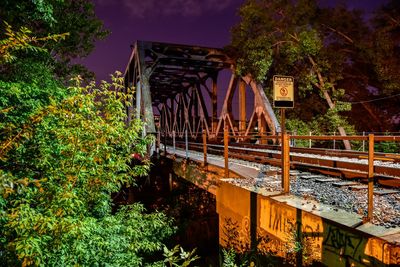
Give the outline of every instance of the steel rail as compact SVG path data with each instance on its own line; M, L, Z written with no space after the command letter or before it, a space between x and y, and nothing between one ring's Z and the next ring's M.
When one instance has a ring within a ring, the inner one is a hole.
M290 164L291 168L317 172L328 175L349 179L362 179L366 181L368 178L368 165L355 162L349 162L336 159L322 159L317 157L313 157L297 155L290 155ZM233 146L229 145L229 157L254 162L276 166L281 166L281 155L279 150L266 152L261 150L249 149L245 147L241 147L236 144ZM384 166L374 166L374 172L378 183L388 186L400 187L400 169ZM207 150L209 154L223 155L223 145L207 144ZM191 142L189 145L189 149L197 151L203 151L203 145ZM177 146L183 147L182 143L177 142ZM292 147L290 152L294 152ZM320 154L324 156L328 154Z

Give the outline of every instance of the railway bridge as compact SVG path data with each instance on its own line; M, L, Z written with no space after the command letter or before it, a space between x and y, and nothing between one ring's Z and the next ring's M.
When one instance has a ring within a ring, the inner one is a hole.
M207 137L213 140L222 134L225 122L233 136L248 136L256 127L261 135L267 133L274 135L281 131L279 123L261 85L255 82L250 76L240 77L235 73L235 62L226 55L221 49L162 43L138 41L133 48L132 53L125 74L125 85L136 87L136 101L129 111L130 116L142 117L146 122L146 133L156 133L153 108L160 116L160 127L167 136L172 137L173 132L181 134L187 130L190 138L196 138L199 132L206 131ZM251 111L247 106L248 87L253 95ZM223 74L228 83L224 88L218 83L219 77ZM238 95L238 104L236 109L233 104L234 95ZM247 111L251 113L250 119L246 119ZM234 117L233 109L237 112Z
M238 76L235 70L235 62L222 49L155 42L137 41L134 46L124 75L126 88L135 87L135 100L127 107L128 119L139 118L145 122L144 134L154 134L157 138L154 150L172 163L171 176L178 176L188 180L214 195L219 216L219 242L221 247L234 247L238 253L252 253L252 260L258 266L265 266L263 260L265 255L273 255L287 262L290 258L298 266L314 263L320 263L327 266L396 266L400 265L400 169L400 154L396 153L379 153L374 150L377 142L399 142L400 136L382 136L371 134L359 136L300 136L285 133L278 120L262 86L249 76ZM339 150L343 141L358 142L363 151ZM316 143L323 144L323 148L315 148ZM303 148L296 147L296 143L302 142Z

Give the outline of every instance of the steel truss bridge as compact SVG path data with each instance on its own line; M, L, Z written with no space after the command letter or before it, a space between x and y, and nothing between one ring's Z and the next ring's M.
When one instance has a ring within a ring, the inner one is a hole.
M171 137L175 133L181 138L186 131L190 138L196 139L201 132L205 131L208 139L212 140L222 136L224 127L227 127L231 135L238 140L252 133L253 129L257 129L260 135L268 134L275 135L281 131L279 123L261 85L249 76L238 76L235 71L235 61L220 49L196 46L142 41L137 41L133 47L129 62L124 75L126 87L134 87L136 96L132 106L128 108L128 121L134 117L140 118L146 122L145 133L149 134L158 132L154 121L154 111L161 117L159 126L164 135ZM252 92L254 99L254 104L249 121L246 115L246 92ZM222 70L228 70L230 74L229 82L227 88L222 88L217 81ZM232 110L237 109L233 105L233 98L236 90L238 90L238 118L234 118ZM223 102L218 101L223 94ZM217 107L222 103L222 108Z

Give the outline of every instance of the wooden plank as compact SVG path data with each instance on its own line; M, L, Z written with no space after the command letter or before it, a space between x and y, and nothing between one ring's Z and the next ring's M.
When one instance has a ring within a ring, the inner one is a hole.
M343 187L348 186L359 185L359 183L357 182L348 181L345 181L341 182L334 183L331 185L338 187Z
M327 176L319 175L300 175L299 178L302 179L310 179L323 178Z
M393 158L381 157L374 157L374 160L385 161L394 161L394 159ZM368 156L366 155L360 155L359 158L362 159L368 159Z
M305 193L311 192L314 190L310 188L302 188L298 190L300 191L298 192Z
M381 195L396 194L400 193L400 191L399 190L385 189L376 189L375 191L374 189L374 194L377 195Z
M316 179L315 182L321 183L332 182L336 182L341 180L337 178L318 178L320 179Z
M269 180L265 181L266 180L262 181L267 184L281 184L281 181L277 180L273 180L267 181Z
M349 189L355 191L362 190L366 190L368 189L368 185L356 185L352 186L349 186Z

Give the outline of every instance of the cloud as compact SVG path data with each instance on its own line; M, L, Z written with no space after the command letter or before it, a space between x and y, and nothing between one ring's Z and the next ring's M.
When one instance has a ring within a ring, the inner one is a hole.
M233 0L118 0L96 0L96 3L103 6L115 4L117 3L127 9L130 14L135 17L141 18L159 16L181 16L186 17L199 16L207 12L217 11L221 11L228 7L232 4Z

